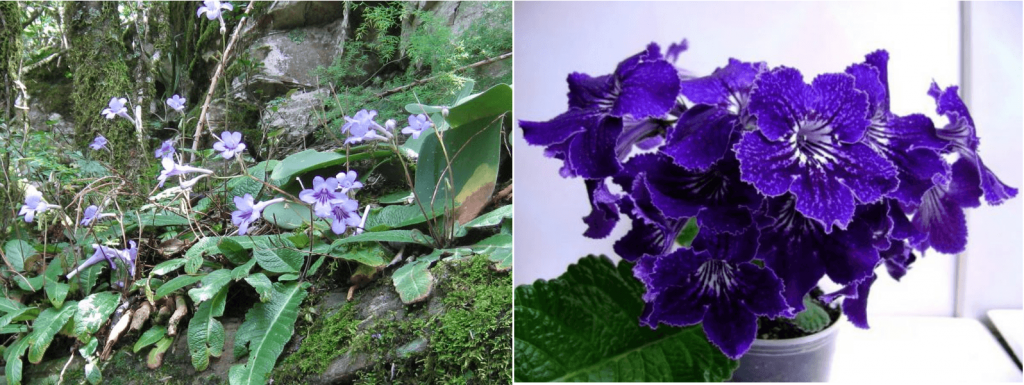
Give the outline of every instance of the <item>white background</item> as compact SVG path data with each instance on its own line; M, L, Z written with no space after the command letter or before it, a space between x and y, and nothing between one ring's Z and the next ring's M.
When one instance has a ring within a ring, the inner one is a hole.
M731 56L744 61L766 61L770 66L785 65L799 68L808 82L818 73L839 72L881 47L890 52L889 81L894 114L926 113L939 125L946 123L934 113L935 103L926 93L933 78L943 87L961 83L960 9L958 3L809 3L739 2L635 3L552 3L516 2L515 7L515 119L546 121L567 110L565 76L574 71L597 75L611 73L618 62L654 41L665 47L686 37L691 45L676 64L702 76L725 64ZM609 238L602 240L585 239L583 217L591 212L583 182L579 179L562 179L557 174L562 161L543 157L543 148L526 145L517 126L515 130L516 227L514 280L516 285L558 277L567 266L586 254L605 254L615 259L612 244L628 230L628 220L622 221ZM972 22L968 78L970 83L967 99L978 128L983 159L1009 186L1022 187L1022 81L1021 2L1009 3L971 3ZM979 318L990 308L1022 308L1022 196L996 207L985 207L969 212L969 240L962 306L967 316ZM957 269L955 256L930 253L916 263L902 282L896 283L881 270L869 301L868 314L953 316Z

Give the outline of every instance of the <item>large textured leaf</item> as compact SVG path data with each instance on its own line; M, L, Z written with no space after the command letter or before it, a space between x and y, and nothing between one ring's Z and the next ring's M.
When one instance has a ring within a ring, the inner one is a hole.
M9 313L23 308L27 306L20 303L5 297L0 297L0 312L5 313Z
M27 339L30 346L28 353L29 361L34 364L40 363L46 351L54 337L75 314L78 309L77 303L73 301L65 302L64 306L59 309L53 308L49 308L41 312L32 325L32 332L23 338Z
M273 284L269 278L263 273L256 273L244 278L244 280L252 286L260 296L260 302L266 302L271 299L273 291Z
M201 280L205 275L181 275L161 285L156 291L154 300L158 300L179 289L192 284Z
M39 312L39 309L35 307L23 307L6 314L0 318L0 329L16 321L22 321L32 319L38 316Z
M276 283L270 301L256 304L249 310L235 337L234 353L236 358L248 355L247 363L232 366L229 373L230 383L234 385L249 384L266 384L267 375L273 368L277 359L292 336L299 306L307 294L306 290L311 284L294 282L285 284Z
M426 138L418 160L415 184L415 191L428 213L443 213L446 207L450 209L453 198L457 207L470 201L481 208L489 199L495 187L499 162L501 129L504 119L498 116L489 116L463 125L455 125L443 134L444 147L435 132L424 133ZM454 183L450 183L449 172L454 179ZM448 170L448 160L452 162Z
M378 198L378 203L383 204L390 204L409 203L413 200L413 195L411 191L401 191L393 193Z
M298 251L292 242L286 238L282 237L270 237L261 239L255 242L256 245L253 250L253 255L258 264L264 269L271 272L280 273L296 273L301 269L304 259L304 253Z
M15 239L7 242L4 246L4 252L7 259L17 272L24 272L24 262L36 254L36 250L27 242L19 239Z
M383 158L393 155L390 151L383 150L371 151L369 146L361 146L350 149L350 155L346 157L343 153L308 150L293 154L284 159L274 167L271 177L275 185L285 185L292 182L295 177L307 172L342 164L348 161L353 162L373 158Z
M385 251L380 244L375 243L369 244L349 244L345 245L337 243L339 240L332 245L328 254L335 258L348 260L358 262L362 264L374 267L382 266L390 260L390 254Z
M471 122L503 114L512 110L513 90L509 85L503 84L498 84L483 92L472 96L451 109L446 120L451 126L457 128Z
M331 246L337 246L345 244L361 242L391 242L414 243L425 245L432 245L433 241L429 236L424 234L417 230L388 230L390 231L370 232L365 232L361 234L354 235L339 239L333 242Z
M487 255L490 260L496 263L495 267L501 271L512 269L513 257L513 238L511 234L497 234L468 247L476 253Z
M213 296L211 300L201 303L189 323L188 330L188 343L192 364L197 371L203 371L208 367L210 356L221 357L225 343L225 330L220 321L215 318L223 315L228 288L223 285Z
M259 199L258 197L264 186L262 183L247 176L243 175L231 179L228 183L229 197L242 196L247 193L252 195L255 199ZM253 177L260 180L268 180L267 175L275 169L279 161L275 160L269 160L260 163L248 169L248 173ZM234 205L233 199L229 199L229 208L233 210L237 209Z
M183 258L174 259L168 260L156 265L151 271L150 274L152 276L161 276L167 274L176 270L182 266L186 264L186 260Z
M410 304L422 301L428 298L434 284L434 279L429 270L430 263L418 260L406 264L394 272L392 276L393 284L398 292L402 301L406 304Z
M200 287L189 289L188 294L194 303L200 303L211 299L223 288L232 281L231 270L227 269L220 269L210 273L202 278Z
M77 311L74 317L74 333L80 341L86 341L96 333L118 306L120 296L112 292L99 292L91 295L78 302L77 307Z
M464 225L465 228L475 228L493 226L500 224L503 219L512 217L513 213L513 206L512 204L500 207L492 211L482 215Z
M428 218L424 216L424 212L417 204L407 206L403 205L394 205L376 209L371 209L365 224L365 229L369 232L375 232L415 225L426 222ZM441 211L426 213L431 218L441 215Z
M60 276L64 275L64 260L61 258L54 258L47 267L45 274L46 279L44 285L45 292L53 307L61 307L70 290L70 285L60 281Z
M200 239L186 251L185 258L185 271L189 274L196 274L202 265L204 255L211 250L215 250L220 237L206 237Z
M514 327L515 381L533 382L546 381L576 382L583 381L608 382L690 382L721 381L729 378L739 363L729 359L708 342L699 325L683 328L674 328L662 325L656 330L641 326L638 320L643 310L644 286L632 276L631 264L622 261L617 268L607 258L590 256L582 259L559 278L549 281L539 280L531 285L523 285L515 288Z

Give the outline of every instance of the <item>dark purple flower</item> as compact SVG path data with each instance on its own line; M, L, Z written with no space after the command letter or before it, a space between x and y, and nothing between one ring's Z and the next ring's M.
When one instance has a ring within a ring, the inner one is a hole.
M254 204L254 199L251 194L246 193L243 197L235 196L233 200L237 209L232 212L232 223L239 228L238 235L245 235L248 231L249 225L260 219L263 209L273 204L284 201L283 197L261 202Z
M97 135L89 146L91 149L96 150L105 149L108 142L106 138L105 137L101 135Z
M646 50L620 63L613 74L595 77L579 73L569 74L569 110L547 122L520 121L524 137L529 144L548 146L546 155L567 161L563 176L579 176L589 179L596 179L614 175L621 167L614 151L617 145L624 146L617 141L623 132L623 116L638 120L665 115L675 105L679 90L679 77L674 66L662 58L659 47L652 43Z
M432 122L428 121L426 115L422 114L416 115L410 115L408 119L409 125L408 127L403 128L401 132L402 134L411 135L413 139L417 139L424 130L432 126Z
M358 213L358 201L351 199L343 198L332 205L330 218L332 222L332 231L336 234L341 234L345 232L348 227L358 227L361 222L361 218Z
M109 103L108 102L108 107L100 112L108 119L112 119L116 116L121 116L131 121L135 121L132 117L127 114L127 110L126 106L127 100L126 98L120 98L112 97Z
M317 175L313 181L313 188L302 190L298 197L304 202L313 205L314 213L319 217L326 218L332 215L332 205L345 196L336 192L338 188L338 180L332 177L325 179Z
M743 180L751 183L766 195L775 196L790 192L797 197L796 209L806 216L822 222L826 232L831 232L835 223L844 229L852 220L856 203L872 203L899 186L894 165L860 141L868 127L868 103L866 95L854 88L855 78L848 74L826 74L816 77L811 86L804 83L801 73L793 68L780 67L758 76L748 108L757 119L758 132L746 132L735 148L740 163Z
M176 151L173 145L173 140L168 140L163 142L160 148L155 151L155 158L172 158Z
M357 173L353 170L349 170L348 172L342 172L337 174L336 178L338 182L338 185L341 190L341 193L347 193L349 190L354 189L362 188L364 186L358 179Z
M617 205L619 197L611 193L604 180L585 180L585 183L593 212L583 219L588 226L588 228L583 235L589 238L598 239L606 237L610 234L619 218L619 213Z
M680 54L684 52L688 49L688 40L684 39L678 43L671 43L666 50L665 58L669 62L673 63L677 62Z
M914 228L927 235L914 246L923 251L929 246L942 253L955 254L966 250L967 238L967 227L966 218L963 208L971 208L980 206L980 198L983 194L976 164L964 156L953 164L950 178L937 178L935 185L924 194L920 205L914 214L912 221Z
M756 336L758 316L776 317L793 315L782 294L783 284L771 270L759 267L751 263L758 247L758 230L751 227L739 234L719 233L703 230L696 238L692 249L681 249L664 256L645 256L634 272L647 288L644 298L646 304L640 323L653 328L660 324L675 326L685 326L701 323L709 340L730 358L737 359L748 350Z
M175 93L172 97L166 100L167 105L176 111L181 112L183 111L185 107L186 99L182 97Z
M878 276L873 274L861 280L852 283L835 292L826 294L820 297L823 302L830 303L839 297L843 297L842 310L852 324L859 328L868 329L867 315L866 311L867 305L867 301L871 286Z
M768 69L765 62L744 62L730 58L728 64L715 70L711 75L699 78L688 79L681 82L681 93L694 103L712 105L728 109L734 114L743 115L749 102L750 95L756 76Z
M242 136L241 132L235 132L223 131L218 142L213 145L214 149L220 153L224 159L230 159L245 150L246 146L242 141Z

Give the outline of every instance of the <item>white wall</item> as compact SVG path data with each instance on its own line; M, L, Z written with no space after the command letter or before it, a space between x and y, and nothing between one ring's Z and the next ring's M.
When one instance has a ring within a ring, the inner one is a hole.
M942 86L959 83L959 12L957 3L773 3L696 2L676 3L554 3L516 2L515 7L515 119L547 120L566 110L566 76L575 70L597 76L612 72L616 64L654 40L664 46L688 37L691 49L682 55L679 64L699 75L708 74L731 58L799 68L808 81L821 72L840 72L875 49L884 48L890 52L889 74L893 113L922 112L939 122L933 100L925 94L933 78ZM517 127L515 131L516 214L514 282L518 285L559 276L570 263L587 254L614 255L611 245L629 229L624 221L606 240L591 240L581 236L585 228L582 218L590 212L582 179L560 179L557 171L562 161L543 157L543 148L526 145ZM885 276L876 283L869 306L869 314L908 314L953 315L955 258L938 254L927 256L898 284ZM982 140L985 159L1004 181L1020 187L1020 7L1004 18L1017 17L1016 44L1016 59L1006 58L1009 67L993 70L990 87L1015 88L1018 102L1005 102L1004 114L1018 113L1009 124L982 123L980 107L975 103L973 112L985 138L995 138L994 130L1012 131L1015 137ZM1021 273L1021 214L1020 198L998 209L979 210L971 214L971 253L993 245L988 239L1014 239L999 251L1017 264L1005 270L1008 286L1015 287L1016 303L1020 307ZM1013 71L1015 78L999 75ZM1001 291L984 298L1002 296Z
M1020 188L1024 187L1021 144L1024 139L1024 115L1021 110L1024 105L1024 68L1022 56L1022 32L1022 2L973 2L969 4L970 23L969 66L967 102L977 126L981 142L980 151L985 162L1009 185ZM963 316L982 319L987 310L1003 308L1022 309L1022 273L1024 269L1021 233L1023 228L1021 212L1024 207L1024 195L996 207L984 206L971 212L967 218L970 231L966 261L966 278L964 289Z

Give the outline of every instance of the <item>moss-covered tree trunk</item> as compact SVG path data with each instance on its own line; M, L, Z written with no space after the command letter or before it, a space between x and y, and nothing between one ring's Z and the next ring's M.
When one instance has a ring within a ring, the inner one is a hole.
M0 84L2 96L2 111L4 119L10 119L15 92L13 88L13 81L17 76L18 67L17 63L20 51L21 21L19 3L15 2L0 2Z
M149 157L145 156L148 152L133 123L121 117L111 120L107 119L100 114L112 97L127 98L135 105L136 86L132 80L122 36L125 29L121 24L116 2L68 2L65 6L69 22L70 51L68 64L73 74L72 113L76 127L75 143L83 150L90 151L86 146L100 133L109 140L108 147L111 151L112 161L129 181L136 179L139 170L146 167ZM130 107L129 115L134 115L134 107Z

